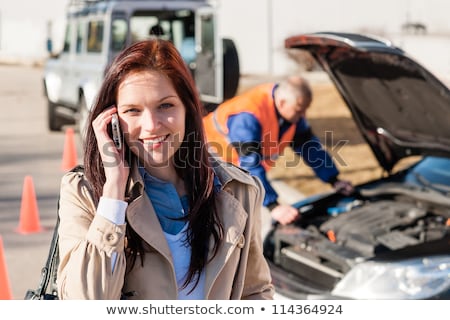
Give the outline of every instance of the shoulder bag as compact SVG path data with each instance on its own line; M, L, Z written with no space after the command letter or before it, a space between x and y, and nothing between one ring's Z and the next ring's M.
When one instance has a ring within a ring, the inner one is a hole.
M58 300L56 280L57 278L57 272L59 261L58 242L58 238L59 216L58 214L47 259L45 266L41 269L41 278L36 290L31 289L27 290L24 300Z

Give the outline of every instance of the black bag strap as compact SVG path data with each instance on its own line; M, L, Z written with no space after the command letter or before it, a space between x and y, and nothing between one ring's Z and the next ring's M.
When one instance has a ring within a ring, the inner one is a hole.
M59 246L58 248L59 238L58 232L59 224L59 216L58 214L49 251L47 259L45 266L41 269L41 280L35 294L40 297L45 297L45 299L49 299L51 297L46 297L48 287L52 279L52 292L49 294L55 297L53 298L57 300L56 283L56 278L57 270L59 263ZM59 198L58 200L58 210L59 208Z
M59 252L58 243L59 237L58 233L59 223L59 214L57 214L57 218L53 233L48 255L45 265L41 270L41 276L39 284L36 290L27 290L24 300L58 300L57 292L56 281L57 274L57 270L59 263ZM50 282L51 282L51 292L47 293ZM59 197L57 206L59 212Z
M59 226L60 220L59 216L60 200L60 196L58 196L57 205L57 216L52 238L48 254L47 260L44 267L41 270L41 278L37 290L28 290L25 296L25 300L58 300L57 291L57 287L56 283L57 277L57 271L59 263ZM77 166L70 170L72 172L83 172L84 168L81 166ZM50 283L51 291L48 293Z

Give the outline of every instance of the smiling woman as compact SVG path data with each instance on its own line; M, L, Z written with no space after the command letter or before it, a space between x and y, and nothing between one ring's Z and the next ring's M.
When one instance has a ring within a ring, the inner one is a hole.
M58 275L58 292L61 299L71 299L272 299L273 295L270 272L262 251L260 232L260 211L264 193L260 181L236 167L213 158L206 149L202 121L203 108L190 72L173 44L164 40L153 39L136 43L119 54L107 72L89 119L85 143L84 173L70 172L63 177L61 186L60 215L60 263ZM120 151L115 147L110 135L110 122L115 113L119 118L124 140Z

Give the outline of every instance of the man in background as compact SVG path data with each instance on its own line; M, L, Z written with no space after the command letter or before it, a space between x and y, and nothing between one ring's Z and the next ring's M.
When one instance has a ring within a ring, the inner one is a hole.
M313 169L317 177L345 194L350 194L353 190L352 184L348 181L338 179L339 172L331 157L323 147L320 141L313 133L306 119L305 115L312 101L312 90L306 79L296 76L291 76L278 83L270 83L259 85L238 96L224 102L204 118L205 128L210 151L219 156L226 161L231 162L247 170L252 174L260 178L265 188L264 206L269 209L273 220L282 224L292 223L298 216L298 210L290 205L283 205L278 202L278 195L268 179L266 173L275 163L276 158L280 155L287 146L291 146L296 155L300 155L308 166Z

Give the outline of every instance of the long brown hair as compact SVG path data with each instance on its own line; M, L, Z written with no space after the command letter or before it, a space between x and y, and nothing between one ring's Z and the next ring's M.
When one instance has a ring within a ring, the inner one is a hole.
M185 136L181 146L174 156L174 161L177 173L184 181L189 199L190 210L187 216L188 226L187 239L191 247L191 259L185 285L194 280L197 285L200 273L208 262L208 245L212 236L213 240L212 257L216 254L223 236L223 227L215 208L214 173L210 160L210 156L205 147L205 139L202 120L203 110L191 73L172 42L159 39L153 39L135 43L119 54L108 69L89 118L89 124L86 131L84 162L86 178L90 181L96 202L100 198L106 178L95 135L92 126L92 121L106 108L116 103L116 99L119 85L131 72L148 71L155 71L165 75L171 82L186 109ZM144 263L144 247L141 238L127 225L128 246L131 253L131 269L138 254L141 258L141 263ZM126 150L125 154L131 154L125 145Z

